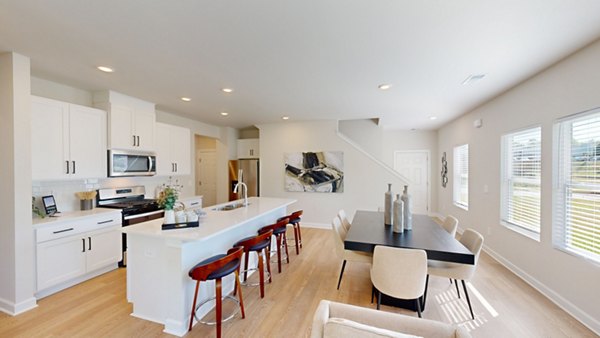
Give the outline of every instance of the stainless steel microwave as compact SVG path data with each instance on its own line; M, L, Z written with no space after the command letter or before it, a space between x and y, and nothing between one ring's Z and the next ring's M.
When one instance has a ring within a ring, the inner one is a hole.
M156 174L156 154L149 152L121 151L119 150L108 150L108 176L111 177L136 176L152 176Z

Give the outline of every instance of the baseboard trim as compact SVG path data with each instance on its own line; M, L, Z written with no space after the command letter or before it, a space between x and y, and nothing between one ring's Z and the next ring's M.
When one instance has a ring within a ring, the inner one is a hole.
M302 222L301 225L303 227L312 228L325 229L329 229L331 228L331 224L323 223L310 223Z
M31 297L21 302L17 303L11 302L5 299L0 298L0 311L12 316L15 316L30 310L37 307L37 302L35 297Z
M596 334L600 336L600 322L550 288L509 261L486 245L485 244L483 250L495 260L520 278L547 298L563 310L572 316Z

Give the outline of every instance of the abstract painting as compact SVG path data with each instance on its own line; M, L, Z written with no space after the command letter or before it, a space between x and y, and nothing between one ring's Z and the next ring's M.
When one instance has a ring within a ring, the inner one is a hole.
M284 158L285 164L285 191L292 192L312 192L343 193L343 151L321 151L319 152L306 152L286 153Z

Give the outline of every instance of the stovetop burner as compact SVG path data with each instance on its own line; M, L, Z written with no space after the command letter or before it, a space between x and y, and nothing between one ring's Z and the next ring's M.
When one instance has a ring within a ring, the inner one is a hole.
M135 186L137 187L121 188L116 188L102 189L98 190L97 201L98 206L110 208L122 209L123 216L134 215L140 214L152 211L160 210L157 201L153 199L144 199L145 189L143 186Z

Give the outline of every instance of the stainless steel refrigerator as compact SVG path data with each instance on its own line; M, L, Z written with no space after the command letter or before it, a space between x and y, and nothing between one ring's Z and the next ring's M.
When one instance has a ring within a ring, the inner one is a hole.
M240 178L238 176L241 169L242 177L242 181L247 185L248 191L248 197L255 196L260 196L260 184L259 180L260 166L258 159L242 159L237 161L237 170L230 170L230 179L233 188ZM242 196L235 196L236 198L240 198Z

